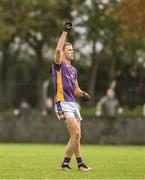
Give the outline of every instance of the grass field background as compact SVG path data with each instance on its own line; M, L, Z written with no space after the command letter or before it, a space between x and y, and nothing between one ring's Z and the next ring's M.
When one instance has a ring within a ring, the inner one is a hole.
M108 146L86 145L82 145L82 153L86 163L94 169L89 172L81 172L77 170L76 160L73 156L71 164L72 170L69 172L64 172L59 170L59 166L63 158L64 153L65 145L58 145L36 144L0 144L0 178L3 179L145 179L145 146Z

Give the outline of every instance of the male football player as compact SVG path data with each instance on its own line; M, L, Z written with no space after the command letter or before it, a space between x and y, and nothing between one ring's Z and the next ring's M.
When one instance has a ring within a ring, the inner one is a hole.
M69 164L73 155L74 154L75 154L78 166L78 170L84 171L88 171L92 169L91 168L85 165L85 164L82 158L80 146L81 130L80 123L82 119L79 108L78 104L76 102L75 97L80 97L84 99L85 100L90 100L90 97L88 93L80 89L79 84L78 86L77 76L78 76L76 68L72 66L71 62L72 62L74 56L74 52L72 44L68 42L65 42L68 32L71 28L72 27L72 23L68 20L67 20L64 27L64 30L61 35L57 43L57 45L55 53L54 63L52 65L52 71L55 95L54 99L55 103L55 111L57 116L60 121L64 122L68 130L70 137L68 144L67 143L64 159L61 165L61 169L64 170L69 170L71 169Z

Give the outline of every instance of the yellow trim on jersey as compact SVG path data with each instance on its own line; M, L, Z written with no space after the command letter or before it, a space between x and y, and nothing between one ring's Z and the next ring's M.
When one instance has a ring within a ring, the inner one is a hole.
M57 74L57 92L56 97L57 101L64 101L64 95L62 83L62 79L61 70L56 72Z

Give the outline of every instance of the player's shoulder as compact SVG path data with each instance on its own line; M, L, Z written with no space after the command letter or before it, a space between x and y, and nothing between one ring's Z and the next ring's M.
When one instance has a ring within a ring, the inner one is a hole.
M52 71L59 71L61 68L62 63L60 64L58 64L54 62L52 64Z
M72 70L77 71L76 67L73 65L71 65Z

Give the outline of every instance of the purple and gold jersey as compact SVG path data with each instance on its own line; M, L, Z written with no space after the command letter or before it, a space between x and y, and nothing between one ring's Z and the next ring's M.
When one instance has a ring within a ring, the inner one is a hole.
M53 63L52 66L52 72L54 88L54 96L55 94L54 101L56 102L60 101L75 102L75 98L74 91L75 80L77 79L77 71L73 66L69 65L67 65L62 62L60 65Z

